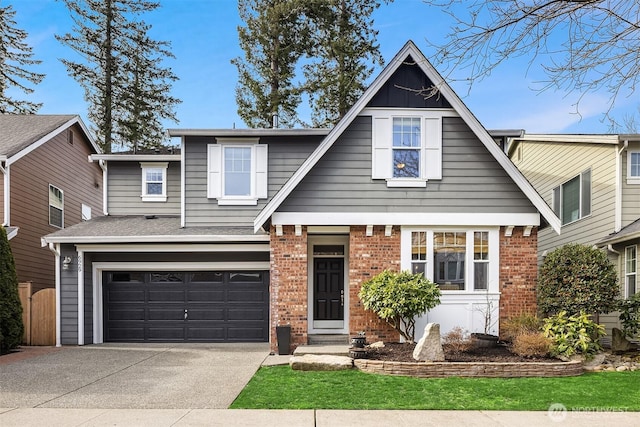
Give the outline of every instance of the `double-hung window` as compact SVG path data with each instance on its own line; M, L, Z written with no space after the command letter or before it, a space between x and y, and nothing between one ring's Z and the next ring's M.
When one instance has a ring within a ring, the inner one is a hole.
M637 279L637 267L638 263L637 250L637 246L636 245L632 246L625 247L625 290L627 298L631 297L638 292Z
M388 187L425 187L428 180L437 180L442 179L442 113L430 111L400 110L371 110L366 113L372 115L372 179L385 179Z
M49 224L55 227L64 228L64 194L62 190L52 185L49 185Z
M560 217L562 225L568 224L590 215L591 213L591 170L589 169L559 186L553 189L553 211Z
M627 159L628 164L627 183L630 184L640 184L640 151L629 151L628 154L628 161Z
M498 231L456 230L405 229L402 233L403 256L403 269L409 269L414 273L421 273L438 285L443 291L487 291L491 282L496 284L498 273L498 266L496 253L498 245Z
M140 164L142 171L142 189L141 200L147 202L163 202L167 200L167 172L168 162L144 162Z
M208 170L207 193L209 198L216 198L219 205L256 205L258 199L267 197L268 192L267 179L268 158L267 145L258 143L258 139L225 139L219 138L217 144L208 144Z

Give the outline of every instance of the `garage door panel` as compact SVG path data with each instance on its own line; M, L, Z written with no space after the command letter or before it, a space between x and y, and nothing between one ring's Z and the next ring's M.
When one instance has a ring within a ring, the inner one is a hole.
M136 341L173 342L188 341L217 342L268 341L268 317L269 313L268 272L234 272L175 272L165 273L117 272L104 274L105 341ZM117 277L117 282L109 281Z

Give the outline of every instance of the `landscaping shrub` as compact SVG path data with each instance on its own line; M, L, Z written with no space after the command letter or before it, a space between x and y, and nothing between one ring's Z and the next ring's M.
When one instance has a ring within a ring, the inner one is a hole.
M16 273L14 260L4 227L0 226L0 354L4 354L17 347L21 342L23 334L22 309L18 289L18 281Z
M504 340L511 342L513 342L518 335L525 334L539 333L542 329L542 320L532 314L527 314L525 313L520 315L512 317L504 321L501 326L501 330Z
M618 301L618 309L620 312L619 318L621 322L623 332L628 338L632 338L640 334L640 293L637 293L628 299Z
M454 328L449 332L442 336L442 345L445 352L448 352L453 354L457 354L465 352L471 349L474 343L460 326Z
M368 281L364 282L358 295L363 304L365 309L373 311L382 319L391 325L406 340L411 343L415 341L415 317L423 314L440 303L440 290L436 285L424 277L422 273L414 274L407 271L397 272L385 270Z
M619 293L618 280L614 265L609 260L603 251L588 246L577 244L568 244L553 251L546 256L542 264L538 278L538 306L545 315L552 315L564 310L572 314L582 311L589 313L607 313L616 309L616 299Z
M532 358L533 357L545 357L549 355L551 350L552 341L540 332L523 331L515 336L511 347L511 351L519 356Z
M544 336L550 339L552 343L551 352L553 356L569 357L575 354L581 354L588 358L602 349L598 341L600 337L605 335L604 326L596 323L589 318L591 316L582 311L578 314L569 316L564 310L555 315L544 320Z

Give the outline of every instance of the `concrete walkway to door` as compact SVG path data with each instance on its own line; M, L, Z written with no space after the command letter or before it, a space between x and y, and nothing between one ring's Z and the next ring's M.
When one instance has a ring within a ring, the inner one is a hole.
M269 353L269 343L244 344L146 344L108 344L67 347L39 356L0 364L0 408L33 408L160 409L188 408L195 409L223 409L229 406L251 378Z

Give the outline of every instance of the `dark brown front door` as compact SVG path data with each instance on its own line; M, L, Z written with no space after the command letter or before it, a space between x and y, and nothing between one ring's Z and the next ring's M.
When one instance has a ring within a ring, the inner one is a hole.
M314 261L314 320L344 320L344 258L316 258Z

